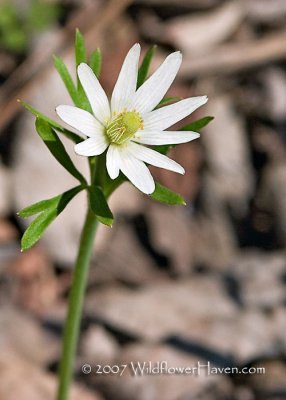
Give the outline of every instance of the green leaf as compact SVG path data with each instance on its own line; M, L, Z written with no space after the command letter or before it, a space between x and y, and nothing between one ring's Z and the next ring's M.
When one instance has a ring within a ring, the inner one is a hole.
M26 218L39 213L47 210L51 208L56 208L61 209L63 204L67 203L78 193L84 189L84 187L82 186L78 186L68 191L54 197L40 201L22 209L22 210L18 212L18 215L23 218Z
M66 88L72 100L75 105L80 107L80 103L79 101L77 89L66 66L63 61L60 57L54 56L54 65L63 81Z
M50 151L60 164L77 179L83 184L85 185L86 181L82 174L78 171L70 158L63 145L56 133L47 122L37 117L36 122L36 129L38 133Z
M87 63L86 50L84 38L80 31L77 28L75 38L75 53L76 71L78 66L81 63ZM77 102L80 108L81 108L89 112L92 112L91 107L88 100L80 81L77 74Z
M18 212L18 215L22 218L27 218L31 216L51 208L54 207L58 200L59 195L50 199L40 201L22 209L22 210Z
M164 203L170 205L186 205L186 203L182 196L161 185L158 183L156 183L155 191L150 195L151 198L162 203Z
M29 249L30 248L40 239L44 232L57 216L56 211L56 210L52 208L40 214L29 226L25 232L21 240L21 251L24 251Z
M157 45L154 45L148 49L145 55L138 72L137 87L138 88L143 84L147 77L150 65L156 50Z
M200 119L188 124L179 130L182 131L193 131L197 132L210 123L210 122L215 118L211 116L207 116Z
M85 63L87 62L86 55L86 50L84 38L80 31L77 29L76 28L75 41L75 53L76 67L81 63Z
M89 192L90 206L97 219L102 223L106 225L111 227L113 224L114 217L109 207L105 197L100 187L98 186L93 186L89 187Z
M91 55L89 64L95 75L99 78L101 70L102 58L101 50L98 47Z
M163 106L176 102L180 100L182 100L182 98L180 97L166 97L162 99L156 108L156 109L161 107L162 106Z
M60 195L46 201L47 203L50 200L49 206L45 208L43 204L44 204L45 200L26 208L22 212L32 215L33 209L34 207L34 211L38 212L42 211L40 215L31 223L25 232L21 240L21 249L22 251L26 250L30 248L40 239L44 232L48 227L65 208L71 200L78 192L82 190L82 187L78 186Z
M92 113L92 110L90 104L84 91L80 82L79 81L78 90L78 104L79 108L80 108L90 113Z
M52 127L59 131L69 139L76 143L83 141L83 138L82 138L78 135L64 128L55 121L45 115L27 103L21 100L18 100L25 108L38 118L39 118L45 121Z

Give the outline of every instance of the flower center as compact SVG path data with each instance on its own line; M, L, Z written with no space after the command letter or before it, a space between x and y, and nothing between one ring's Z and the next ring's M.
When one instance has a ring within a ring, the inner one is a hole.
M127 111L121 113L117 115L111 120L107 123L105 131L107 137L110 142L120 145L131 139L134 135L139 129L143 129L143 121L140 115L135 111Z

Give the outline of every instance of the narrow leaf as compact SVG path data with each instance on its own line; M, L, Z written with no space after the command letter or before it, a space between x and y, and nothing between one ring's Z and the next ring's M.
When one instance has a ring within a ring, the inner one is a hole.
M56 211L54 208L52 208L40 214L29 226L25 232L21 240L21 251L24 251L30 248L40 239L44 232L57 216Z
M75 52L76 68L80 63L84 62L85 63L87 62L86 57L86 50L84 38L80 31L77 29L76 28L75 41Z
M56 133L47 122L37 117L36 122L36 129L38 133L50 151L60 164L77 179L82 183L86 185L86 181L82 174L78 171L70 158L63 145Z
M80 82L79 81L78 90L78 103L80 108L88 112L92 113L92 110L90 104L84 91Z
M44 232L48 227L55 219L64 209L67 205L78 192L82 190L82 187L78 186L52 199L51 198L50 206L45 209L43 207L43 202L37 203L34 206L38 205L38 210L40 211L39 208L42 208L42 212L29 226L25 232L21 240L21 247L22 251L26 250L30 248L40 239ZM42 203L40 207L39 205L40 203ZM30 209L33 207L31 205ZM26 210L29 208L27 206ZM57 199L56 201L53 199Z
M40 201L22 209L22 210L18 212L18 215L22 218L26 218L51 208L54 207L58 200L58 196L45 200Z
M144 57L138 72L137 87L138 88L143 84L147 77L150 65L156 50L157 45L154 45L148 49Z
M187 125L180 129L182 131L193 131L197 132L210 123L214 118L215 117L210 116L206 116Z
M54 56L54 65L63 81L66 88L72 100L76 106L80 106L79 102L77 89L66 66L63 61L60 57Z
M182 196L174 192L158 183L156 183L155 191L150 195L151 198L162 203L168 204L169 205L186 205L186 203Z
M81 63L86 63L87 61L86 50L84 38L80 31L77 28L75 38L75 53L76 71L78 66ZM91 112L92 111L88 100L82 86L77 74L77 103L79 107L89 112Z
M89 195L90 202L90 206L93 212L96 216L99 221L104 224L111 227L113 224L114 217L109 207L105 197L100 187L98 186L90 186L89 189L90 197Z
M101 70L102 58L101 50L98 47L91 55L89 64L95 75L99 78Z
M27 103L21 100L18 100L25 108L38 118L42 119L43 120L48 123L51 127L55 128L56 130L60 132L69 139L76 143L80 143L83 139L78 135L64 128L59 124L57 122L46 116L42 113Z
M66 202L66 204L78 193L85 188L82 186L78 186L64 193L51 198L40 201L22 209L22 210L18 212L18 215L23 218L26 218L39 213L47 210L51 208L56 208L60 206L61 209L62 205Z

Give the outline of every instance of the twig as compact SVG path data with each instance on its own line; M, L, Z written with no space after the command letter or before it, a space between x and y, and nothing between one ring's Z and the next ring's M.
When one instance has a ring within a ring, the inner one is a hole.
M213 50L202 55L199 55L194 58L185 58L179 75L184 78L188 78L196 76L203 76L207 75L233 73L258 66L265 63L285 59L286 57L286 30L283 30L278 33L270 35L265 38L242 43L227 45L222 45L213 49Z

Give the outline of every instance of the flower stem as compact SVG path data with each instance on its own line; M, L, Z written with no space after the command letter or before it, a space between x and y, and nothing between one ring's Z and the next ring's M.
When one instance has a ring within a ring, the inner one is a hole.
M90 261L92 253L92 248L97 226L97 221L95 216L89 208L87 214L81 236L79 250L73 275L72 285L70 293L68 312L64 330L62 356L59 371L59 385L58 389L57 400L67 400L72 379L75 357L79 335L84 296L86 287L87 280Z

